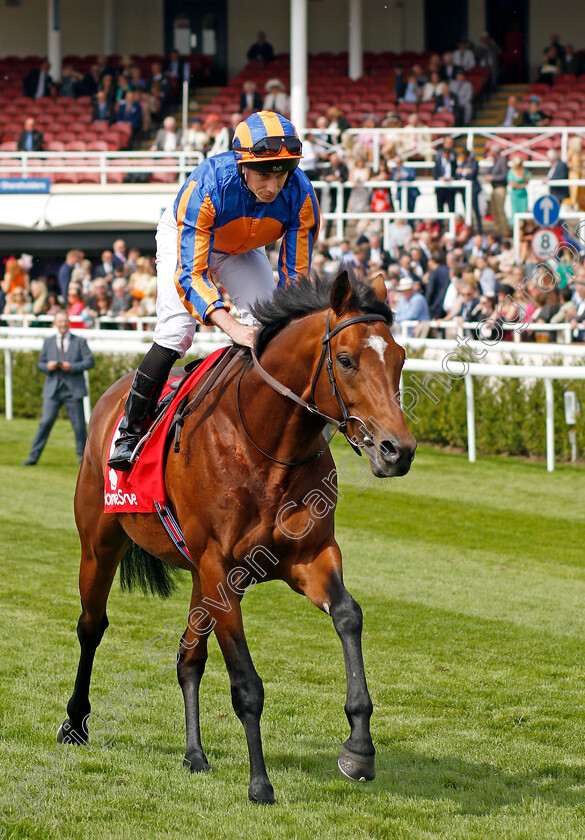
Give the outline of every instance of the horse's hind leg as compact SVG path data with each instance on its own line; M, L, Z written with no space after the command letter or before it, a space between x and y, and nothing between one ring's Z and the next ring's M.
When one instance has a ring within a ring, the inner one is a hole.
M199 704L199 689L207 658L207 643L209 634L213 628L208 612L202 604L200 581L198 575L193 573L193 590L187 627L182 637L177 664L177 676L184 697L186 726L186 750L183 764L189 767L192 772L202 772L211 770L201 743Z
M89 533L79 529L82 549L79 581L82 611L76 628L81 650L74 690L67 706L68 717L61 726L57 734L57 742L72 743L84 743L88 736L86 717L90 713L89 689L95 652L108 625L106 604L118 564L125 550L128 540L117 520L111 515L101 513L92 522L93 533L100 536L90 539Z

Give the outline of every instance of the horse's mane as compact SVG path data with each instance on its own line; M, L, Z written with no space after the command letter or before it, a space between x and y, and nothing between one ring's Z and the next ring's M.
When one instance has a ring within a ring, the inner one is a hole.
M256 303L252 309L254 316L260 323L261 327L256 339L256 352L259 357L270 340L285 327L293 321L315 312L326 310L330 305L330 294L334 280L324 280L315 275L308 277L304 275L298 275L295 281L287 286L278 288L275 292L272 300ZM349 307L365 313L381 314L385 319L390 327L395 320L392 311L386 303L378 300L372 287L355 277L349 267L345 266L341 271L347 271L353 292L349 302Z

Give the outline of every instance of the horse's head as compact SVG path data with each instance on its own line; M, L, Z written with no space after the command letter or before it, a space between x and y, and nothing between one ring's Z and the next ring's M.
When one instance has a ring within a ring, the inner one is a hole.
M405 357L405 350L396 343L390 329L393 314L386 303L387 295L385 284L380 276L371 284L373 288L364 290L364 284L351 279L345 269L336 278L331 289L329 323L330 373L328 378L322 371L315 389L315 401L322 411L337 417L345 405L348 414L347 435L368 457L372 471L378 477L400 476L407 473L414 457L416 441L406 425L400 402L400 377ZM379 315L379 319L365 320L369 316Z

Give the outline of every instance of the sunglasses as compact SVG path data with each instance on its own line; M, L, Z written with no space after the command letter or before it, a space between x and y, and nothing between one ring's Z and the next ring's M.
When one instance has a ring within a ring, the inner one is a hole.
M251 147L243 147L241 151L246 151L250 152L256 157L263 157L280 153L284 146L291 155L301 155L302 144L299 138L292 136L285 137L269 137L263 138L258 141Z

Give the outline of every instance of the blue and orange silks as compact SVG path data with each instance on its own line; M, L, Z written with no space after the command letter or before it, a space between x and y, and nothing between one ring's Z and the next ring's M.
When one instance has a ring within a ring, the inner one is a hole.
M272 243L283 236L278 265L280 286L292 281L298 273L309 273L313 247L319 231L320 220L318 203L311 183L305 174L297 168L291 173L288 184L271 203L259 203L242 183L233 151L205 159L192 173L180 190L174 204L174 212L178 229L176 287L186 309L200 322L206 323L208 315L216 308L225 308L209 270L209 256L212 251L230 254L241 254Z

